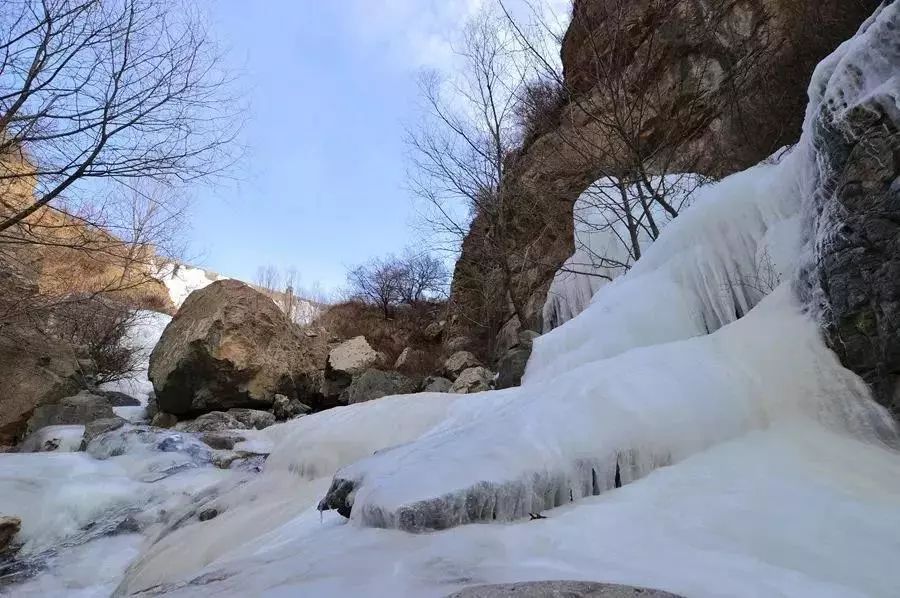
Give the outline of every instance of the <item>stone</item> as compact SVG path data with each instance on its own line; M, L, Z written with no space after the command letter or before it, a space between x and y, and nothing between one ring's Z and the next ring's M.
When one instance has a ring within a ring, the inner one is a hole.
M383 356L374 350L363 336L357 336L340 344L329 352L324 373L323 395L336 397L349 386L355 376L376 365Z
M95 420L116 417L106 398L99 396L88 391L83 391L75 395L61 399L58 403L38 406L28 420L27 429L29 434L46 426L61 425L84 425Z
M423 331L423 336L430 341L435 341L439 340L443 333L446 325L446 320L441 320L430 323Z
M141 404L139 400L123 392L95 389L91 391L94 394L105 398L110 406L114 407L135 406L140 406Z
M491 390L494 374L486 368L480 366L464 369L454 382L450 389L450 393L464 394L473 393Z
M454 381L465 369L476 367L481 365L480 361L470 352L466 351L458 351L454 353L445 361L443 369L446 376Z
M178 422L174 429L180 431L194 433L215 432L238 429L249 429L244 424L229 413L218 411L214 411L199 416L192 420Z
M352 404L364 402L391 395L415 393L417 385L413 380L397 372L370 369L355 378L347 389L342 392L340 399L344 404Z
M21 518L10 516L0 516L0 555L9 551L15 537L21 529Z
M318 394L316 374L324 364L326 347L323 341L304 336L269 297L238 281L220 280L190 294L165 330L150 357L149 377L153 384L160 410L177 415L193 415L236 407L270 408L277 393L297 398Z
M465 350L473 344L472 340L464 336L456 336L445 341L443 346L447 353L451 354L456 352Z
M497 365L498 373L496 385L497 390L521 385L521 379L525 371L527 363L532 351L532 341L539 335L535 332L526 330L519 332L516 345L507 350L499 360Z
M78 392L85 382L75 354L65 344L56 342L45 336L32 333L10 334L6 329L0 337L0 445L13 445L23 439L27 432L27 423L37 405L49 405Z
M96 437L107 432L118 429L125 425L127 421L120 417L114 417L112 418L106 418L93 421L85 425L81 451L85 450L88 444Z
M202 522L210 520L218 516L219 513L217 509L213 508L208 508L199 512L198 516L198 520Z
M663 591L633 586L579 581L553 581L522 582L503 584L490 584L469 587L447 596L447 598L507 598L511 597L522 598L678 598L680 596Z
M296 399L290 399L284 395L276 395L273 405L273 414L278 421L285 421L303 415L310 413L312 409L307 405Z
M246 438L234 432L220 431L214 432L206 432L200 435L200 440L212 448L219 450L230 450L234 449L235 445L246 440Z
M393 369L406 373L420 373L426 369L430 361L429 355L426 351L419 349L414 349L410 347L406 347L398 357L394 364Z
M246 429L263 429L274 424L276 420L275 416L271 412L259 410L242 408L231 408L226 413L239 421Z
M448 393L453 385L452 381L446 378L437 376L429 376L424 379L421 388L421 392L431 392Z
M150 423L151 426L162 428L173 428L178 422L178 417L172 414L160 411L153 416Z

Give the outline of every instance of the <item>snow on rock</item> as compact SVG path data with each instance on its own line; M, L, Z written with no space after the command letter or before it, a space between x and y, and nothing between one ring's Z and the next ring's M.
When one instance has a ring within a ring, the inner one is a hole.
M138 352L139 360L134 374L122 380L103 384L99 387L104 390L118 391L137 398L141 403L141 407L115 407L114 412L121 417L131 420L137 420L143 416L149 395L153 391L153 387L147 376L150 355L172 317L168 315L151 311L140 311L134 324L130 329L125 343Z
M181 306L186 299L193 291L201 289L218 280L227 279L215 273L198 268L172 262L166 264L161 268L159 276L169 291L170 296L177 309Z

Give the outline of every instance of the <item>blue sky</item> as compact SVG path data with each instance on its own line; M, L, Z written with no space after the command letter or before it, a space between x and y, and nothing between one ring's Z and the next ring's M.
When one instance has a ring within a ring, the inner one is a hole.
M246 160L236 173L239 180L197 190L190 222L191 249L200 265L230 276L252 280L258 265L272 264L281 268L296 267L305 286L319 282L326 289L342 285L346 267L416 242L414 204L403 187L405 172L404 126L414 120L416 100L416 75L421 68L446 68L451 55L450 39L480 2L476 0L258 0L219 0L208 8L213 32L228 51L227 67L235 70L250 107L241 140L247 148Z

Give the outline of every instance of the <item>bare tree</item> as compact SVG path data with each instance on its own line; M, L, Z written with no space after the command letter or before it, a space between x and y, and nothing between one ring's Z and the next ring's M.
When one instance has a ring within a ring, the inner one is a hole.
M392 255L385 258L376 258L364 265L352 269L348 274L348 282L351 295L361 300L378 306L386 319L390 317L396 304L400 302L402 297L401 290L404 272L402 267Z
M399 274L399 300L410 305L445 294L449 276L447 268L443 261L434 255L426 253L416 253L408 250L403 258L398 262L397 267Z
M1 205L0 233L5 233L50 204L65 213L92 202L98 188L92 181L105 181L127 186L139 179L153 178L167 182L190 180L214 174L230 163L228 150L238 128L237 107L222 91L227 79L217 71L218 55L194 11L188 4L155 0L9 0L0 5L0 183L31 185L33 201Z
M260 266L257 268L254 281L258 286L270 291L279 291L281 284L281 276L278 270L278 268L270 264L265 266Z

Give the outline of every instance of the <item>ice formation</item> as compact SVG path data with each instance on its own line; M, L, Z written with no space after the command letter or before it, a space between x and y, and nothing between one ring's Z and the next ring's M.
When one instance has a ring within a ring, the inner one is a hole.
M623 221L623 211L617 204L614 210L607 207L620 191L618 182L609 178L602 178L590 186L573 205L575 251L556 274L550 286L543 310L543 331L547 332L576 316L585 309L596 292L604 285L625 273L634 261L629 246L629 232ZM670 203L680 211L688 207L694 194L706 181L697 174L677 174L664 177L651 177L649 183L655 191L665 195ZM637 240L644 251L654 241L640 201L647 192L639 192L636 186L628 186L625 191L635 221L640 223ZM650 211L657 229L662 230L672 219L670 214L654 203Z

